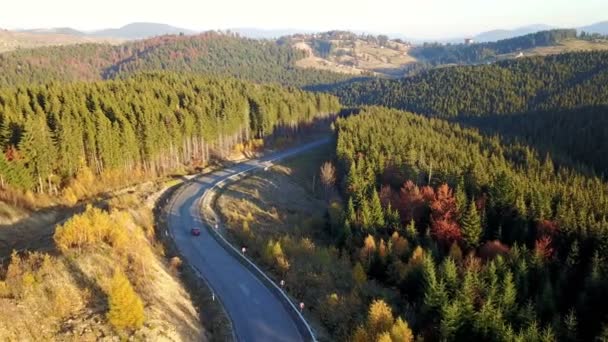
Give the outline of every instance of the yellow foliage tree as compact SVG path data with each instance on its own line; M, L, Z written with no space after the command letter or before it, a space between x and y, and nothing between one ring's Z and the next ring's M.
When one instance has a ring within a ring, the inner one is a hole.
M142 301L133 288L127 277L121 270L117 269L112 277L108 293L109 311L107 315L109 322L118 330L123 330L130 329L135 330L141 327L145 319L144 308Z
M368 342L369 340L369 336L364 327L363 326L359 326L355 331L355 332L352 339L353 342Z
M374 300L370 306L368 314L368 319L367 323L368 331L372 336L377 336L382 333L390 330L393 324L394 319L391 308L382 300Z
M373 236L368 234L364 241L364 245L361 250L360 254L361 260L367 262L368 266L371 261L373 253L376 251L376 245L375 240Z
M413 333L409 327L408 323L399 317L397 318L390 331L390 336L393 342L413 342Z
M383 332L385 333L380 334L377 339L377 342L393 342L393 341L390 334L387 332Z
M73 248L77 248L80 250L83 248L89 247L101 242L106 242L119 251L123 249L129 240L128 234L124 227L128 224L129 219L126 214L116 213L111 214L89 205L83 214L76 215L62 225L58 226L54 235L55 242L60 251L65 252Z

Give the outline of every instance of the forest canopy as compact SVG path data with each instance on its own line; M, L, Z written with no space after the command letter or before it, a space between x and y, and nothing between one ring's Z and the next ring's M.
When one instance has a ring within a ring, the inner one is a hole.
M564 40L569 39L577 38L577 31L574 29L557 29L537 32L512 38L491 42L467 44L425 44L412 50L411 54L417 58L434 65L449 64L475 64L485 62L494 62L498 55L506 54L537 47L552 46Z
M272 85L259 85L228 78L205 77L166 73L138 74L121 80L22 86L0 89L0 167L0 185L47 192L56 191L71 180L85 167L97 174L110 170L139 170L160 174L173 170L180 166L207 162L213 149L222 153L235 144L271 135L278 126L294 128L337 112L340 106L338 100L330 95L309 93L293 88L287 89Z
M397 80L381 79L347 83L334 91L345 105L379 105L411 111L416 113L446 118L458 116L481 116L485 115L519 113L537 110L562 109L574 108L579 106L608 104L608 52L597 51L593 52L569 53L542 57L533 57L496 63L489 65L448 67L431 70L412 77Z
M415 332L431 340L452 340L457 339L498 341L527 340L592 340L606 333L608 316L604 303L608 300L603 290L608 284L605 256L608 251L608 184L598 178L588 177L566 167L556 167L549 157L540 156L533 148L517 143L504 144L500 138L481 135L478 131L437 119L380 107L365 107L361 113L336 121L337 142L336 151L342 172L342 184L348 203L344 210L342 229L335 229L337 242L352 255L360 258L368 277L398 288L410 315L406 317Z

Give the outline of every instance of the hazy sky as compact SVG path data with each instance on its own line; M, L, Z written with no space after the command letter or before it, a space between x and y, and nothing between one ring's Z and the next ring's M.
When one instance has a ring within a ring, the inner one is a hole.
M346 29L398 33L415 37L438 37L455 36L499 28L509 28L540 23L566 27L580 26L608 19L608 0L376 0L141 0L3 0L0 16L0 27L8 29L68 26L84 30L114 27L137 21L160 22L195 30L224 29L233 27L284 28L309 29L313 30Z

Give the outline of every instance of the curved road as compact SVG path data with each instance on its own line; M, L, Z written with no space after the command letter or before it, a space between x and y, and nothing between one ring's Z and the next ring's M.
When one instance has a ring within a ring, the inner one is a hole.
M329 142L329 138L290 149L257 159L250 160L215 172L197 177L185 184L172 199L168 220L169 231L182 255L192 267L194 267L207 282L221 301L232 322L234 332L238 341L303 341L307 338L302 336L290 314L277 296L260 281L257 277L218 242L207 229L202 229L200 236L195 237L190 234L191 227L202 227L204 223L200 217L200 200L208 190L233 176L255 169L265 167L269 162L297 154L314 148Z

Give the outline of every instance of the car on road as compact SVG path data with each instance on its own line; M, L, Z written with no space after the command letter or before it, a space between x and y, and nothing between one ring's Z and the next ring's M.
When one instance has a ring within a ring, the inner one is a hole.
M201 232L200 228L195 227L191 229L191 234L194 236L198 236L202 233Z

